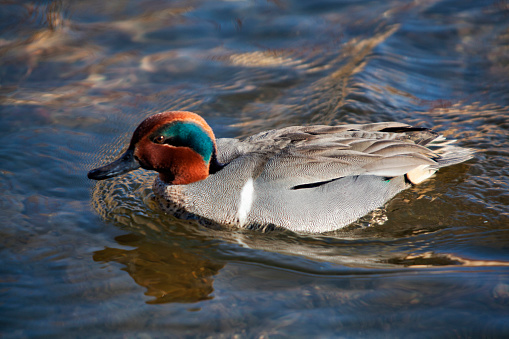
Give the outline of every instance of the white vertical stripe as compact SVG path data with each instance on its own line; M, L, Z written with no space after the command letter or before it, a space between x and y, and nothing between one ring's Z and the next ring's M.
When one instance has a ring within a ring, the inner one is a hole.
M249 178L244 185L241 191L240 196L239 206L237 214L238 221L241 227L245 224L248 215L251 209L254 198L254 182L252 178Z

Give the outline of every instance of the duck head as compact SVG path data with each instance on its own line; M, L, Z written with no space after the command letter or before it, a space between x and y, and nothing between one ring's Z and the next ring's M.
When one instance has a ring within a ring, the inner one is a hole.
M187 184L204 179L211 173L217 169L219 165L216 159L216 149L215 138L212 130L205 120L198 115L190 112L180 111L168 111L150 116L139 125L134 132L128 148L122 156L108 165L92 170L88 174L89 179L101 180L120 175L139 168L157 171L164 182L171 184Z

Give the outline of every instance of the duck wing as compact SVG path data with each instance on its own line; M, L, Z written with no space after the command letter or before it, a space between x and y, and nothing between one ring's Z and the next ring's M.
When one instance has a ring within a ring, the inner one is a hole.
M311 187L347 176L373 175L390 178L410 174L408 180L417 183L432 175L442 165L445 152L441 149L448 146L450 154L451 147L445 139L429 129L412 127L405 124L392 122L370 124L357 124L334 126L297 126L263 132L241 141L229 141L221 146L223 158L227 162L247 157L251 159L255 158L258 165L253 175L259 180L283 183L288 188L296 188ZM452 156L445 157L448 165L466 160L471 152L454 152L456 159Z

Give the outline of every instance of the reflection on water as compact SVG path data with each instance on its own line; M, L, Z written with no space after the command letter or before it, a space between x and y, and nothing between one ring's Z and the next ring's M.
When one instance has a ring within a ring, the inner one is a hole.
M129 336L228 337L339 337L421 336L428 337L506 337L509 333L508 253L509 235L509 122L509 25L507 1L406 1L370 2L281 0L277 1L59 1L15 1L0 3L0 169L1 337ZM434 129L477 151L474 160L441 171L429 181L403 192L383 207L341 231L307 237L286 232L260 233L235 230L207 229L195 223L180 221L159 211L150 188L155 174L141 171L94 185L85 178L87 170L120 154L137 123L150 114L167 109L192 110L206 117L218 137L237 137L289 125L320 123L360 123L394 120Z
M97 261L107 262L114 261L124 265L126 270L136 283L147 288L146 294L155 298L148 303L187 302L195 302L209 299L213 289L213 276L224 266L204 258L194 251L187 251L175 244L168 242L156 244L145 242L141 236L129 234L115 238L120 245L136 247L134 249L128 250L116 248L107 248L95 252L93 258Z

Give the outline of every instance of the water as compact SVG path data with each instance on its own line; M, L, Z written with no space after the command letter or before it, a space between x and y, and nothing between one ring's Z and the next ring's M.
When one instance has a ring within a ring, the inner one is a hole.
M249 337L503 337L509 335L509 4L504 1L209 1L68 1L6 2L0 5L0 181L1 195L0 336L7 338L40 337ZM119 155L137 124L147 116L166 109L193 110L206 118L219 137L240 137L271 128L310 123L358 123L395 120L433 128L478 151L474 160L442 170L432 179L400 194L387 205L344 230L319 236L213 230L162 214L155 205L150 187L154 174L139 170L119 179L96 183L85 178L88 170Z

